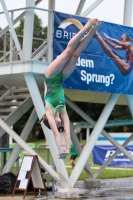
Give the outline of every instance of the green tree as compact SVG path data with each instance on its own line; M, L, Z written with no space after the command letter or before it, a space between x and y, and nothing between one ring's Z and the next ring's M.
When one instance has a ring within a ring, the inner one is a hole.
M111 114L110 119L121 119L122 120L127 119L131 119L131 117L132 119L131 114L129 110L129 107L125 105L121 106L122 105L116 105L113 110Z
M47 36L47 27L43 27L42 25L42 21L41 18L39 18L37 14L34 14L34 26L33 33L33 37L38 38L38 41L37 39L33 39L33 44L32 49L33 51L40 46L43 42L44 38L45 40ZM24 20L23 18L20 22L19 26L15 28L16 34L22 36L23 36L24 28ZM19 40L22 48L23 41L23 38L21 37L19 37ZM43 39L43 40L39 40L39 39Z
M87 102L75 102L78 107L79 107L94 120L96 121L99 117L104 107L104 104L89 103ZM69 116L71 121L75 122L84 121L84 119L76 113L75 112L75 111L68 106L67 107L68 114Z

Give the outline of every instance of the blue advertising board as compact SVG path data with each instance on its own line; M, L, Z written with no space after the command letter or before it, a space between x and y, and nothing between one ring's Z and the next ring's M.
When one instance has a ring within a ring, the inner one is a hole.
M112 146L105 146L95 145L93 149L93 160L94 164L102 165L114 154L117 149L116 147ZM121 152L112 160L112 161L109 165L109 166L120 167L131 167L133 166L133 162L128 158ZM133 154L133 146L128 146L124 148L127 150L132 156Z
M79 57L77 61L76 68L72 75L67 79L63 82L63 87L69 89L86 90L97 91L114 93L133 94L133 42L128 40L133 36L133 28L115 24L106 22L102 22L102 24L99 28L97 34L95 34L86 48ZM53 57L54 59L61 54L66 47L71 38L85 25L88 19L83 17L67 14L56 12L54 14L54 25L53 48ZM129 36L127 41L124 44L124 35L122 34L126 34Z

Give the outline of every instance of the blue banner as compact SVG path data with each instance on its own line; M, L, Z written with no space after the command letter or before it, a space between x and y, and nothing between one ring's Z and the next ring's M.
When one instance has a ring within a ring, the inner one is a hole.
M96 145L95 147L94 145L93 152L93 160L94 164L102 165L114 154L117 149L116 147L112 146L104 146ZM131 167L133 166L133 162L122 153L119 153L112 161L109 165L109 166L120 167ZM126 149L126 150L133 155L133 146L128 146L124 148Z
M86 90L106 92L114 93L133 94L133 44L131 36L133 37L133 28L114 24L112 23L102 22L102 24L86 48L80 56L77 61L76 68L72 75L63 83L63 87L69 89ZM53 57L54 59L63 52L71 38L85 25L88 19L83 17L67 14L55 12L54 17L54 27L53 50ZM124 41L126 37L128 41Z

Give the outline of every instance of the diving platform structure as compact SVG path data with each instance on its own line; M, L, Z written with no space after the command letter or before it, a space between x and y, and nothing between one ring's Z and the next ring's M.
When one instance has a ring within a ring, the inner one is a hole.
M0 85L6 86L7 90L0 99L0 105L2 107L4 115L0 119L0 137L6 132L15 140L17 144L12 153L2 172L3 174L9 172L18 156L21 148L25 149L30 154L36 154L25 142L37 118L41 119L45 112L45 110L42 98L44 90L43 84L44 74L47 67L53 60L52 56L53 18L53 10L55 10L55 0L49 0L49 10L34 7L42 1L40 0L26 0L26 7L18 10L24 10L16 19L13 14L16 10L12 11L10 16L4 0L0 0L0 2L3 8L4 15L8 23L7 27L1 30L0 35L2 38L10 28L10 52L8 61L6 61L5 56L0 64ZM118 154L121 150L129 159L133 161L133 156L123 147L126 145L133 139L133 134L122 146L109 135L104 129L107 120L116 103L117 104L124 105L128 105L133 117L133 96L125 95L104 93L89 91L82 91L65 89L66 103L80 115L87 122L94 127L91 136L83 150L82 149L70 122L70 129L72 142L73 142L79 157L78 161L70 176L68 176L63 160L58 159L58 152L52 131L50 130L41 122L41 125L47 139L54 162L56 166L57 172L48 165L40 156L39 161L42 167L49 172L56 181L60 182L63 187L67 189L73 188L83 168L85 168L85 170L91 180L95 179L105 168L111 161L112 157L102 166L98 173L92 174L92 170L87 161L90 154L100 133L102 133L112 144L118 148ZM47 13L45 15L48 27L47 34L47 39L39 48L32 52L34 14L35 10ZM105 106L97 122L92 119L72 101L92 102L99 103L105 103ZM10 128L24 113L32 107L34 104L34 108L20 136ZM24 17L23 48L21 47L17 36L15 32L14 25ZM132 0L125 0L124 24L130 26L131 10ZM93 5L84 12L84 16L89 14L94 8L100 4L103 0L97 0ZM82 16L81 12L84 5L85 1L81 0L78 7L76 14ZM13 61L13 51L15 45L17 59ZM16 106L14 110L9 107L11 106ZM45 55L46 61L41 60ZM7 112L3 110L9 108ZM4 114L8 113L8 115Z

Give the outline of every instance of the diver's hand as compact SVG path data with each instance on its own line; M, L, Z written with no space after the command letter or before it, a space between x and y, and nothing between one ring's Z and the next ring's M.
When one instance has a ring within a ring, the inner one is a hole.
M103 33L106 38L106 39L110 39L110 38L107 34L103 32Z

